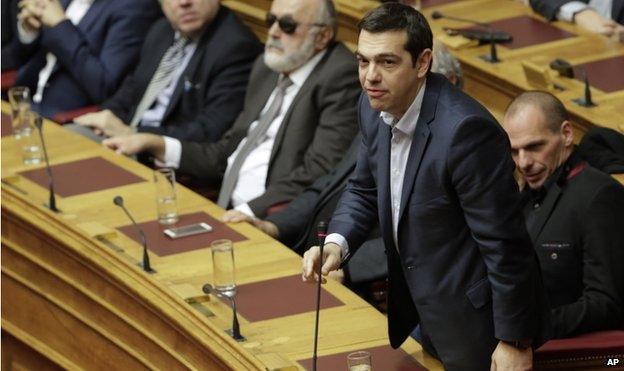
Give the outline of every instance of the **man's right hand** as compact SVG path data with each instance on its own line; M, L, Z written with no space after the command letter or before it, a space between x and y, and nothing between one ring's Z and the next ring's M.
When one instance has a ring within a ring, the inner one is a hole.
M17 4L20 10L17 17L18 21L21 25L24 31L31 33L35 33L39 31L42 26L41 18L43 11L43 4L38 0L22 0Z
M334 243L328 243L324 245L323 254L323 259L324 263L321 269L322 277L318 277L318 269L320 262L320 250L319 246L314 246L304 253L302 261L303 268L302 277L304 282L317 282L320 278L324 284L327 280L323 277L328 275L330 271L336 270L340 267L341 259L341 247Z
M96 112L89 113L79 116L74 119L74 122L82 126L90 127L96 134L108 137L127 135L134 133L133 129L124 123L110 110L107 109Z
M102 144L120 154L127 155L134 155L146 151L148 151L158 159L162 161L164 154L164 141L161 136L149 133L137 133L134 134L109 138L103 141Z
M618 28L618 23L610 19L605 18L593 9L587 8L579 12L574 15L574 22L581 27L590 31L610 37L614 35L614 34Z

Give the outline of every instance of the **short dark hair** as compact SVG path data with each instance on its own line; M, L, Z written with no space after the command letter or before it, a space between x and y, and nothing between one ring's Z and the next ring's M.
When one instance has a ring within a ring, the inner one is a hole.
M406 30L408 39L404 47L410 54L412 58L413 66L415 66L418 58L424 49L432 49L433 43L433 38L431 29L425 17L417 10L409 6L398 3L385 3L380 6L371 10L362 18L358 24L359 32L363 30L373 33L379 33L389 31L395 31Z
M505 115L511 117L517 113L522 108L528 106L534 106L540 109L545 119L547 128L554 133L558 133L563 122L569 120L569 115L565 107L561 101L551 93L543 91L528 91L522 93L513 100L507 109Z

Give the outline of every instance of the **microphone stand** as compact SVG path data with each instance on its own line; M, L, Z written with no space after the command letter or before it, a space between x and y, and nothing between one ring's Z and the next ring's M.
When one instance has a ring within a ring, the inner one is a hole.
M142 241L143 249L143 254L142 263L137 264L142 267L145 272L152 274L157 272L151 268L151 266L147 246L147 240L145 235L142 229L138 225L127 209L125 207L123 202L123 198L120 196L116 196L113 200L114 204L120 207L125 213L131 221L134 226L139 233Z
M493 28L490 26L487 28L489 29L490 37L490 54L488 55L482 55L478 57L489 63L498 63L502 61L498 58L497 51L496 43L494 37L494 32Z
M582 75L583 73L584 85L584 96L572 100L574 102L583 107L587 107L588 108L598 106L593 101L587 75L585 69L581 69Z
M317 273L318 277L316 296L316 304L315 323L314 338L313 361L313 371L317 371L317 359L318 337L319 318L320 312L321 291L322 275L323 256L324 246L324 242L327 232L327 223L322 221L318 223L317 232L317 237L319 245L320 253L320 261Z
M40 137L46 166L46 170L48 177L49 200L48 204L44 204L52 211L58 213L62 212L57 208L54 187L54 182L53 177L46 146L43 135L42 129L43 122L41 116L36 115L35 120L35 125L37 128Z

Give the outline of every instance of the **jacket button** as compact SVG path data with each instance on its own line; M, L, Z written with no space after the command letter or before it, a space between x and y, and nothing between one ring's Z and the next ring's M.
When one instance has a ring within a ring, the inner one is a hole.
M407 269L410 270L414 269L416 267L412 265L413 266L408 266Z
M550 255L550 256L552 260L556 260L558 258L558 254L554 252Z

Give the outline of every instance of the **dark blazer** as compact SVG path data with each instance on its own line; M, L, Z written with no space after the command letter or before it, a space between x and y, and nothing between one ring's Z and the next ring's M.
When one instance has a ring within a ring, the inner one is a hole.
M593 127L583 136L579 144L578 151L581 157L587 160L590 165L599 170L611 174L617 174L624 173L624 134L612 129L603 127Z
M588 165L581 164L578 169L583 169L578 173L572 171L551 186L541 204L528 203L527 208L539 205L535 210L535 221L529 225L529 231L539 258L545 285L552 310L553 336L559 338L572 336L588 332L611 329L621 329L624 325L624 271L621 266L624 261L624 233L622 229L624 218L624 187L609 176Z
M30 44L20 44L18 57L23 64L18 73L16 85L28 85L33 95L36 90L39 73L46 63L46 55L49 51L57 57L57 63L44 92L41 104L36 107L43 115L49 117L58 112L100 103L113 94L126 74L134 67L142 43L151 24L161 13L156 0L95 0L77 27L67 20L51 28L43 28L37 40ZM65 7L69 4L69 0L60 0ZM16 42L19 43L19 38L15 36Z
M492 116L477 102L453 86L441 75L431 73L428 78L419 118L413 137L403 183L398 228L398 247L394 245L390 199L390 151L391 129L371 107L365 95L359 101L359 120L363 138L356 168L329 226L329 233L339 233L345 237L353 253L367 237L370 229L378 219L388 255L389 288L388 311L390 345L398 347L420 321L425 349L440 358L448 370L489 370L491 354L499 340L535 339L535 346L544 341L538 336L543 320L547 320L547 307L540 311L544 296L537 260L524 224L519 194L513 177L514 165L510 155L510 145L505 133Z
M19 67L20 65L18 58L19 43L16 39L18 38L16 26L17 24L17 15L18 13L17 0L5 0L0 3L1 5L1 67L2 71L15 69Z
M356 116L356 103L360 89L357 76L357 66L352 53L343 44L335 43L329 46L325 54L299 91L286 113L272 149L266 183L266 192L248 204L256 216L262 218L270 206L292 200L319 177L327 173L339 160L348 147L357 131ZM278 74L265 65L261 55L256 62L252 71L243 110L230 130L216 143L199 143L183 142L180 166L180 171L214 184L220 184L227 165L227 160L247 133L250 124L257 119L277 83Z
M138 132L148 132L185 140L215 142L229 129L242 108L249 75L253 62L262 49L261 44L249 29L239 21L229 9L222 6L215 18L202 34L195 51L177 84L165 113L160 127L138 127ZM124 122L129 123L133 118L135 111L165 52L172 45L175 33L167 19L161 19L151 28L143 46L137 67L133 74L127 78L115 95L104 103L102 107L110 110Z
M530 4L534 11L538 12L548 20L551 21L555 20L560 7L572 1L581 1L589 4L589 0L530 0ZM618 0L612 0L612 11L611 15L613 20L621 24L624 24L624 1Z

